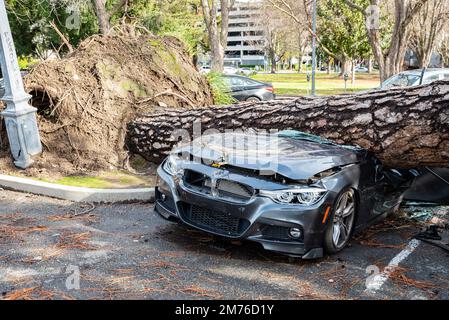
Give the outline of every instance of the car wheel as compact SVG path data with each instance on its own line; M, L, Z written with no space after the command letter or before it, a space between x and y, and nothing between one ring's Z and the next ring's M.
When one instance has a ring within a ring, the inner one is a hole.
M355 193L354 189L350 188L340 193L335 202L332 216L328 223L324 239L324 249L331 254L339 252L345 248L351 237L353 232L356 213L357 210Z
M262 100L256 97L250 97L245 100L248 102L252 102L256 103L261 101Z

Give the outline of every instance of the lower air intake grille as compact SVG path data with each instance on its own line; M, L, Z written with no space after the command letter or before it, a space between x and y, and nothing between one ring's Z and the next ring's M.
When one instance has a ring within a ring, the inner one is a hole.
M300 239L292 239L289 235L289 230L290 228L279 226L268 226L268 225L263 228L262 229L262 233L263 237L271 240L288 241L295 241L302 240L302 238Z
M184 219L197 227L223 235L230 236L239 236L249 225L249 221L221 212L204 208L194 205L182 204L182 208L181 213Z

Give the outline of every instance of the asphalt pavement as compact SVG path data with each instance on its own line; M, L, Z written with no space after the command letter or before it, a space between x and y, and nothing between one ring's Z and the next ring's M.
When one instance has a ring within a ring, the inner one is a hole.
M165 221L153 212L153 204L140 203L97 205L82 204L2 190L0 194L0 298L9 299L275 299L449 299L449 257L443 250L411 239L420 228L413 223L392 218L358 235L342 253L314 261L304 261L265 251L255 243L223 240L172 222Z

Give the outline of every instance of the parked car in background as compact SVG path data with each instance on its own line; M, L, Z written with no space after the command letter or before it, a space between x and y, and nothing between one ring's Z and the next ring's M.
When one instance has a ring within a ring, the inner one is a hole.
M237 75L239 73L239 69L238 69L234 67L229 66L225 66L223 70L223 74L228 75Z
M273 85L268 83L260 82L243 76L233 75L223 75L223 79L227 85L230 89L229 93L238 101L248 101L255 102L272 100L276 98L274 91Z
M208 66L202 66L199 70L199 72L203 74L207 74L211 72L211 68Z
M449 80L449 68L433 68L431 69L425 69L423 73L423 69L420 69L405 71L393 76L382 83L380 89L387 89L397 87L405 87L416 86L422 84L428 84L438 80Z
M355 70L356 73L368 73L369 71L369 69L368 68L363 66L358 66L360 67L356 67Z
M239 68L238 70L238 74L245 76L250 76L258 73L254 70L252 70L248 68Z
M398 209L404 193L415 177L407 170L396 170L383 168L380 161L370 152L361 148L339 145L319 137L296 131L286 131L276 134L256 135L235 133L204 135L191 145L176 148L157 170L158 180L155 211L167 219L173 218L196 229L227 238L253 241L262 245L265 249L305 259L321 258L325 252L332 254L341 251L348 243L354 231L361 230Z

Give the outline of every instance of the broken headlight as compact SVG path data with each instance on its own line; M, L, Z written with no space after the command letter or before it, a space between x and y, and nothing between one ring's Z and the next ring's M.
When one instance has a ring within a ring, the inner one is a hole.
M325 189L314 187L298 187L300 188L295 188L283 190L271 191L261 190L259 193L260 195L269 197L276 202L282 204L293 204L310 206L315 204L319 202L324 196L328 191Z
M176 176L181 177L184 175L184 169L181 168L181 159L175 155L170 155L166 160L164 163L163 167L164 171L165 171L172 176Z

